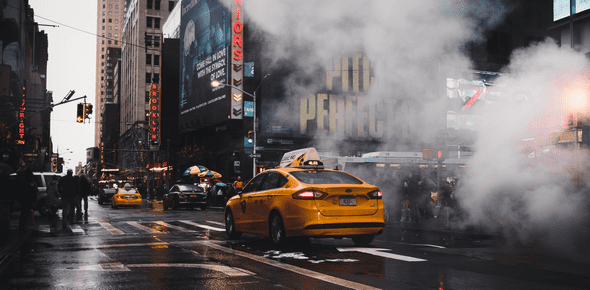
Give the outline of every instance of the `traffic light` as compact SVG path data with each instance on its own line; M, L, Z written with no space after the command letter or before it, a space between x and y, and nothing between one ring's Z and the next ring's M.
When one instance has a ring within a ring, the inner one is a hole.
M248 131L247 137L248 139L248 143L253 143L253 137L254 139L253 134L254 133L251 129L250 131Z
M90 118L90 114L91 115L93 111L93 107L92 104L89 103L85 105L85 111L84 118Z
M439 160L443 160L447 158L447 150L444 148L438 148L435 157L434 155L435 159Z
M85 115L84 112L84 105L83 103L79 103L77 106L77 119L76 119L78 123L82 123L84 120Z

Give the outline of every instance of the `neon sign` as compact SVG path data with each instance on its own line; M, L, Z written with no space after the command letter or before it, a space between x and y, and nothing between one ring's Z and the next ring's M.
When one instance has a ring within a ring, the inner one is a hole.
M24 124L25 117L25 113L26 107L25 109L26 99L26 85L23 85L22 90L23 91L22 96L22 102L20 107L19 112L18 118L20 119L17 128L17 136L15 139L15 144L18 145L25 145L25 136L24 138L25 132L25 122Z
M159 143L159 133L160 129L159 124L159 118L160 102L158 85L154 83L150 85L149 97L150 95L149 104L149 124L148 128L149 132L149 138L151 143Z
M232 40L231 44L232 50L232 67L230 84L238 88L239 89L231 88L231 94L233 97L231 100L230 119L243 119L243 103L241 90L243 89L244 66L243 53L244 46L243 33L244 28L243 25L244 17L242 11L242 0L234 0L232 8Z

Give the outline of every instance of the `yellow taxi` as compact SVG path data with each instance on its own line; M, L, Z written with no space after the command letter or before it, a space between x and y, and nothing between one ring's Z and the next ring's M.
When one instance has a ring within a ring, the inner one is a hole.
M142 204L142 198L139 192L128 183L127 182L123 188L118 188L116 193L112 196L111 201L111 207L116 209L120 206L129 206L133 207L140 208Z
M381 192L377 186L371 185L346 172L324 168L317 152L314 148L307 148L286 153L278 168L264 171L245 184L241 192L228 200L225 210L225 221L226 233L230 239L238 239L242 232L269 236L276 245L282 244L289 237L331 237L335 238L350 237L356 245L366 245L371 243L376 235L382 234L384 227L384 209Z

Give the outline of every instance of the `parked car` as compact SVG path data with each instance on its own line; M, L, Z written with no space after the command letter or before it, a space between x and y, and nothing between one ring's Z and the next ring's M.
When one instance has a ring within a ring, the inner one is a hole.
M104 188L100 190L97 200L99 205L101 205L105 203L106 202L110 202L113 196L116 194L117 190L117 189L113 187L109 187L109 185L105 185L105 187Z
M34 209L38 211L41 216L47 216L55 214L55 211L52 211L50 207L46 206L45 203L47 196L47 186L50 182L53 176L56 175L59 181L66 174L55 172L33 172L33 176L34 182L38 189L36 202L33 206ZM13 208L20 208L20 204L16 200ZM11 176L12 179L16 179L16 173L12 173ZM58 200L58 207L61 207L61 196Z
M113 195L111 199L111 207L116 209L120 206L129 206L133 207L140 208L142 204L142 198L140 194L136 189L131 187L131 185L127 183L123 188L118 188L116 194Z
M164 195L163 200L163 208L165 211L168 207L172 207L172 209L177 209L180 207L187 207L191 209L198 207L202 210L206 210L207 199L207 195L203 188L197 185L191 184L174 184L168 193Z

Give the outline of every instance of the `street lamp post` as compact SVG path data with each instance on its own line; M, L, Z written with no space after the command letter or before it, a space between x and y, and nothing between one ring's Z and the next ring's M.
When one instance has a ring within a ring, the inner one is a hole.
M254 91L253 94L251 94L235 86L228 84L222 83L216 80L211 83L212 87L216 88L217 87L230 87L235 89L253 98L253 154L253 158L252 156L253 164L253 177L256 176L257 167L256 166L256 147L257 149L256 140L257 123L256 110L256 92L260 87L262 83L270 74L266 74L261 80L258 86Z

